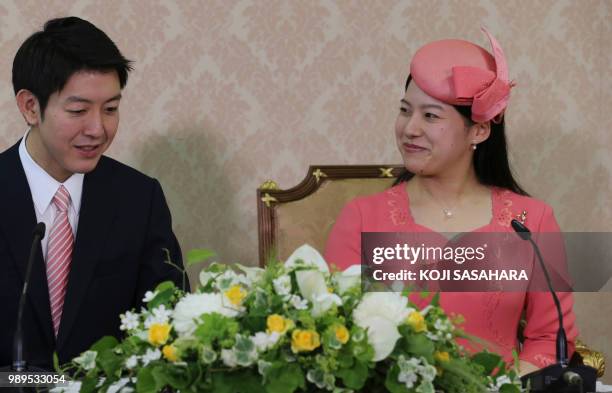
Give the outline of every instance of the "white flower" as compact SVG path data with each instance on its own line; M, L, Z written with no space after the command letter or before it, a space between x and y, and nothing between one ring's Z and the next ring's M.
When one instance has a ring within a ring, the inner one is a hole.
M169 319L172 313L172 310L165 309L165 305L162 304L152 310L150 315L146 319L144 325L147 330L153 324L164 324L169 322Z
M204 270L202 270L199 275L199 280L202 287L205 287L214 276L214 274L206 271Z
M157 360L161 358L161 353L158 348L153 349L149 348L142 357L142 361L144 366L146 366L151 362Z
M252 267L244 266L240 264L235 265L246 274L247 287L252 288L253 284L259 281L262 277L265 271L264 269L257 267Z
M259 352L263 352L271 348L279 341L280 335L278 332L273 332L269 334L264 332L257 332L255 335L251 336L251 339L256 348Z
M90 370L94 368L95 366L95 361L97 356L97 352L95 351L88 350L88 351L82 353L81 355L74 359L74 362L80 365L86 370Z
M153 292L151 291L147 291L144 295L142 302L147 303L154 299L155 297L158 293L157 291Z
M128 358L127 358L125 362L125 366L129 369L131 369L135 368L138 364L138 357L135 355L133 355Z
M299 266L298 261L302 260L303 266L313 266L323 273L329 273L329 268L327 264L319 252L311 246L307 244L304 244L293 252L289 258L286 261L284 265L287 269L290 269Z
M121 378L110 386L107 390L107 393L118 393L116 392L126 393L129 391L133 391L133 389L125 386L130 382L130 378Z
M312 302L315 297L322 294L329 293L323 274L317 270L301 270L296 272L296 280L302 297Z
M300 310L304 310L308 308L308 301L304 299L297 295L291 295L290 299L289 297L289 302L295 309Z
M291 292L292 287L291 284L291 279L289 275L283 275L273 280L273 284L275 292L279 295L282 296L289 295Z
M334 279L338 287L338 292L342 295L348 290L355 286L359 285L361 282L361 265L352 265L342 272L334 274Z
M408 299L400 294L392 292L370 292L365 294L361 301L354 311L353 317L356 324L363 327L361 321L376 316L389 320L395 327L403 323L412 309L408 308Z
M233 367L232 368L237 366L237 363L236 356L233 350L223 349L221 353L221 358L224 364L229 367Z
M249 287L249 282L244 274L236 274L232 269L228 269L216 278L214 286L220 291L223 292L229 289L235 285L242 284Z
M401 336L398 331L397 326L391 321L389 319L378 316L372 316L368 318L362 318L357 325L367 330L367 335L368 341L372 346L375 352L373 361L377 362L386 358L390 355L394 348L397 341Z
M338 295L329 293L324 293L316 296L312 301L313 307L312 312L312 316L316 318L321 316L327 311L334 305L342 305L342 299Z
M174 329L181 335L190 335L195 331L197 324L197 319L204 314L217 313L229 317L234 317L238 315L238 311L230 307L224 305L223 295L218 293L204 293L202 294L187 294L184 298L179 301L175 307L172 317L174 321Z
M120 330L127 331L136 329L139 325L139 315L128 310L125 314L121 314L120 317L121 321Z

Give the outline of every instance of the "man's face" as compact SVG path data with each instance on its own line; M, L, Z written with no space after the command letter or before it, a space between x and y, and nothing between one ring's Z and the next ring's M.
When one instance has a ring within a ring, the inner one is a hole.
M117 131L119 120L119 113L118 109L121 96L120 83L116 72L80 71L71 76L62 90L50 95L44 114L44 120L39 118L39 123L33 126L27 141L28 150L37 163L58 181L62 182L75 173L88 173L95 168L101 156L110 145Z

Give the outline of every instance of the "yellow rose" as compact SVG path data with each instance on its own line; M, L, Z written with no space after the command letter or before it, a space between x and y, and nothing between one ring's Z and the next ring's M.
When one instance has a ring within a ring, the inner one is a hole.
M343 325L338 325L335 330L335 334L336 338L340 343L345 344L347 343L350 337L350 335L348 329Z
M177 348L172 345L165 345L162 350L162 355L163 353L164 358L171 362L176 362L178 359Z
M155 323L150 326L148 333L148 340L152 345L157 346L165 344L169 337L170 329L171 331L171 327L168 323L161 324Z
M293 331L292 336L291 348L294 353L301 352L306 352L311 351L315 349L320 346L320 339L319 335L316 331L310 330L303 330L297 329Z
M239 285L233 285L233 286L228 289L228 290L224 292L224 294L229 300L232 305L236 306L240 306L247 295L247 292Z
M273 314L268 316L267 321L267 329L268 333L275 332L281 334L283 334L293 326L292 321L288 319L286 319L282 316L277 314Z
M427 330L427 327L423 316L420 312L416 311L412 311L409 315L407 319L407 324L412 327L413 330L417 333L419 333Z
M437 361L442 362L449 362L450 360L450 356L448 352L444 351L437 351L434 353L434 357Z

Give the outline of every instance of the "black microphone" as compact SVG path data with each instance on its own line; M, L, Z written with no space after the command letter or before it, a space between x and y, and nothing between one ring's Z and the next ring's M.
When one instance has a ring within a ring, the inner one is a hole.
M32 266L38 252L41 248L41 240L44 238L46 227L44 223L40 222L35 227L33 231L33 237L29 257L27 263L23 286L18 309L16 328L13 343L13 358L12 371L21 372L27 371L27 363L23 356L24 342L22 323L27 294L28 286L31 274Z
M568 367L567 340L563 324L563 315L558 297L552 286L551 280L543 260L539 247L533 240L531 231L523 224L514 218L511 222L512 227L523 240L527 240L531 243L543 272L550 292L553 298L558 315L559 326L556 339L556 356L557 364L552 365L540 370L525 375L521 378L524 387L528 387L530 392L536 393L541 392L568 393L583 392L585 388L587 392L595 391L597 372L594 368L584 365L573 367Z
M565 332L563 322L563 316L559 300L554 290L547 270L543 261L539 247L532 239L530 230L524 225L514 218L511 222L512 227L523 240L528 240L531 244L536 254L541 267L545 276L546 281L556 307L558 315L559 327L557 332L556 347L556 357L557 363L564 366L568 364L567 343L566 333Z

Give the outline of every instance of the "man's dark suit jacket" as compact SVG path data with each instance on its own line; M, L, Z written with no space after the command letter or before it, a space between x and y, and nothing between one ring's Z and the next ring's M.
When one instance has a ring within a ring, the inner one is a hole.
M41 255L34 261L23 323L26 340L26 358L28 364L50 369L54 350L58 353L60 364L65 363L89 348L95 341L106 335L121 336L119 314L133 308L139 308L145 291L153 289L161 281L172 280L180 287L182 283L182 274L164 262L166 258L164 248L169 249L172 260L182 266L180 247L171 229L171 216L160 185L158 181L112 159L102 156L95 170L84 176L82 199L66 294L58 336L54 337L51 318L45 264ZM12 364L12 344L20 295L22 288L33 229L37 223L32 196L18 153L19 143L0 154L0 313L0 367Z

